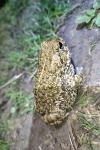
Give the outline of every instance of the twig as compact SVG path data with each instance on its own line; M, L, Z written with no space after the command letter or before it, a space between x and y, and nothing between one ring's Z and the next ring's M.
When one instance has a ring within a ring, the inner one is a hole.
M72 139L70 133L68 132L70 142L73 150L75 150L74 146L73 145Z
M0 86L0 90L4 88L13 82L19 79L24 73L20 73L22 74L16 75L11 79L4 84L5 85Z
M100 143L95 141L93 141L90 143L96 145L100 146Z
M75 138L72 132L71 124L69 120L67 120L68 130L69 139L73 150L77 150L77 145L75 141Z
M42 150L41 146L38 146L39 150Z
M37 71L37 69L35 69L33 73L31 75L29 79L30 82L35 75Z

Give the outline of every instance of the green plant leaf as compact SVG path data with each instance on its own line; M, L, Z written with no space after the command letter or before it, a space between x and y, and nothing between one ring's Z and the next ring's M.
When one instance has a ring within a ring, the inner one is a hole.
M16 108L14 107L12 107L10 111L13 115L16 111Z
M94 0L93 7L95 10L99 9L100 7L100 0Z
M86 11L86 15L87 15L92 18L95 16L95 10L93 9L89 9Z
M86 23L87 25L90 21L91 19L92 18L86 15L82 15L84 16L79 16L76 21L78 25L79 24Z
M95 21L96 26L97 24L97 27L100 27L100 13L99 13L96 18Z

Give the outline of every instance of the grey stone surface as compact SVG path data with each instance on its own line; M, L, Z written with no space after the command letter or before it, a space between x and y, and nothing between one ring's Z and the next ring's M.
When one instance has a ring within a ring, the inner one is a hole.
M72 57L76 66L81 67L83 67L83 71L85 78L86 84L90 87L100 87L100 29L98 28L94 28L90 30L85 27L83 29L77 30L76 18L80 15L81 11L81 9L77 9L77 11L73 13L66 18L66 22L65 22L64 26L62 26L58 34L65 40L68 45L69 48L71 52ZM100 90L99 91L100 93Z

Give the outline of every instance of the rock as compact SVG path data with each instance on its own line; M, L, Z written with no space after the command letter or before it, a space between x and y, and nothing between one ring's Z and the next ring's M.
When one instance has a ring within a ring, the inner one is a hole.
M60 30L58 34L59 34L59 36L63 37L63 38L66 42L67 43L72 55L72 57L76 66L81 67L83 67L83 71L85 78L85 84L96 92L100 92L100 29L96 28L90 30L85 27L83 29L79 30L76 29L76 19L81 10L80 9L76 11L76 13L69 15L67 19L66 20L65 24Z
M99 68L100 62L100 30L96 28L89 30L86 28L85 27L81 30L77 30L76 27L77 26L75 20L76 22L76 18L81 12L81 11L90 7L91 7L91 3L92 2L88 1L81 0L81 7L75 11L67 17L64 26L62 26L58 33L59 36L63 37L63 38L66 42L67 43L69 48L71 51L72 57L76 66L79 67L83 67L83 71L85 78L85 83L88 87L92 89L92 90L95 89L94 91L95 93L97 88L99 93L100 91L100 66ZM67 120L60 128L56 128L45 124L38 115L35 114L33 118L33 125L31 131L30 139L29 144L29 150L67 150L73 150L70 139L68 135L68 131ZM83 146L78 147L78 149L83 150L88 149L87 146L83 145ZM75 3L78 3L78 0L76 0ZM71 118L70 116L71 120L74 120Z
M69 150L71 147L69 139L67 127L66 123L64 123L62 127L60 127L50 126L44 123L44 121L42 121L40 117L36 112L33 117L33 125L31 131L30 140L28 150L66 150L66 146L68 149Z

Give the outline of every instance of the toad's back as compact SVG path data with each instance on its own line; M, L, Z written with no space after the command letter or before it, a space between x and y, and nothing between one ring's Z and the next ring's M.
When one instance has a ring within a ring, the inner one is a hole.
M77 93L77 82L79 85L78 78L80 78L81 77L74 74L74 68L72 64L71 64L69 51L67 47L64 42L60 39L56 40L52 40L48 41L42 43L41 53L39 59L39 64L37 73L36 78L35 92L36 106L36 110L41 114L44 121L50 124L58 124L62 122L66 116L68 111L72 106L74 103L76 99ZM77 80L76 77L76 75L77 76Z

